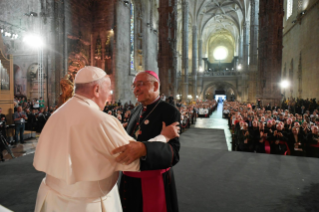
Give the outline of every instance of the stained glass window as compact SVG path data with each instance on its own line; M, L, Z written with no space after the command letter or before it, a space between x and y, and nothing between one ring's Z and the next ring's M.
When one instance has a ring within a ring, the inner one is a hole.
M134 59L134 49L135 41L134 43L135 35L135 30L134 26L135 22L134 23L135 9L133 1L130 5L130 66L131 72L134 72L135 68Z
M293 0L288 0L287 3L287 19L292 15L293 5Z

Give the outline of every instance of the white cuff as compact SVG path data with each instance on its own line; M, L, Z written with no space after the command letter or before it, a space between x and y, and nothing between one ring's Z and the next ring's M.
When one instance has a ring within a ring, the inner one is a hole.
M147 141L151 142L155 142L154 141L166 143L166 137L165 136L160 134L160 135L157 136Z

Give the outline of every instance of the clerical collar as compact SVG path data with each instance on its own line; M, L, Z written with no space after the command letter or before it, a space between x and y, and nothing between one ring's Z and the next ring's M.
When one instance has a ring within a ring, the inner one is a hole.
M146 109L154 107L156 103L160 100L160 96L158 96L151 104L144 106L143 104L143 109L146 110Z

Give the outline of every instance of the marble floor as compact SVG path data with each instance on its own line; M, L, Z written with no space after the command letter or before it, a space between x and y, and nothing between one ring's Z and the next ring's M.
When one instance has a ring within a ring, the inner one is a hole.
M232 139L231 133L228 126L228 120L223 118L222 119L223 109L223 103L219 103L216 110L215 110L209 118L198 118L196 121L195 125L191 127L198 128L217 129L223 129L225 134L228 150L228 151L232 151L232 147L231 143Z

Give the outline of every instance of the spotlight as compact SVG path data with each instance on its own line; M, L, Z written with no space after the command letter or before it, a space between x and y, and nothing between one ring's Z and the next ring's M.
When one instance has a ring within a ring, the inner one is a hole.
M11 33L9 32L5 32L5 36L7 37L11 37Z
M124 1L125 6L128 6L130 2L128 1Z
M5 29L1 28L0 29L1 34L5 31L3 30Z
M289 87L290 86L290 82L286 80L283 80L280 84L280 86L284 89Z
M30 15L36 17L38 16L37 13L33 12L30 12Z
M202 73L204 72L204 70L202 66L199 67L199 72Z
M295 24L296 22L296 20L292 21L292 24Z
M32 16L37 17L38 15L38 14L34 12L29 12L31 13L25 13L24 15L29 17Z
M301 12L301 15L304 15L306 12L306 10L305 10Z
M35 48L39 48L43 47L44 43L42 39L39 35L33 34L29 34L24 37L23 41L31 47Z
M148 28L149 27L152 25L149 23L146 24Z
M240 63L237 67L237 70L241 70L242 69L242 65Z

